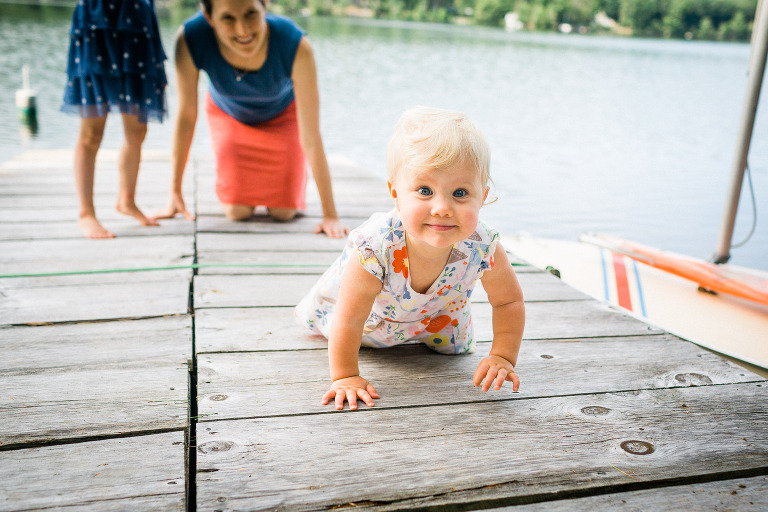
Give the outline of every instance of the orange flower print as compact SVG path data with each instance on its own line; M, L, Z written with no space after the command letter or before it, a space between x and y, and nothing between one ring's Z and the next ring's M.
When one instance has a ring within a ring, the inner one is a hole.
M451 317L447 315L441 315L432 319L426 327L426 331L432 333L436 333L443 329L447 325L452 321Z
M403 249L395 250L393 254L395 258L393 264L393 268L396 273L401 273L406 280L408 277L408 265L407 252L405 247L401 248Z

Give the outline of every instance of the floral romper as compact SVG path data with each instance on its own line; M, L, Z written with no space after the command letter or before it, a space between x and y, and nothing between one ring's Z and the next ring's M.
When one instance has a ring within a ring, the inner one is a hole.
M343 252L296 307L295 313L298 322L316 333L328 337L344 268L355 254L364 268L382 282L382 288L376 298L371 312L365 323L362 338L362 346L378 348L390 347L410 341L420 341L439 353L456 354L475 351L469 301L475 281L482 276L485 270L493 268L493 256L499 237L498 233L479 221L476 231L468 238L455 244L443 272L423 295L411 289L404 230L397 210L387 213L376 213L350 234Z

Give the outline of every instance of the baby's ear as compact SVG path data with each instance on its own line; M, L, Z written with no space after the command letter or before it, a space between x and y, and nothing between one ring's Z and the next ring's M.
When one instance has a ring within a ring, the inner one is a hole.
M486 187L484 192L483 199L482 203L485 204L485 202L489 193L490 187Z

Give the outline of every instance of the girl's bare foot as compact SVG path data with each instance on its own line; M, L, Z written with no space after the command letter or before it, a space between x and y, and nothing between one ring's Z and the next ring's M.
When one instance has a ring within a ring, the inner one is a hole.
M79 218L78 224L84 236L84 237L92 239L101 239L114 238L115 235L102 226L94 216L87 215Z
M116 210L122 214L127 215L136 219L144 226L157 226L161 225L154 219L145 216L134 203L122 204L124 203L118 203L116 206Z

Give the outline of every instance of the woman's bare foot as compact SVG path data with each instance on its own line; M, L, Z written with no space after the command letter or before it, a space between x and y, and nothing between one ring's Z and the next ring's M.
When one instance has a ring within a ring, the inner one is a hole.
M92 239L101 239L114 238L115 235L102 226L94 216L87 215L79 218L78 224L84 236L84 237Z
M144 226L158 226L160 225L155 219L147 217L143 214L135 204L136 203L124 204L118 203L115 208L119 212L125 215L127 215L136 219Z

